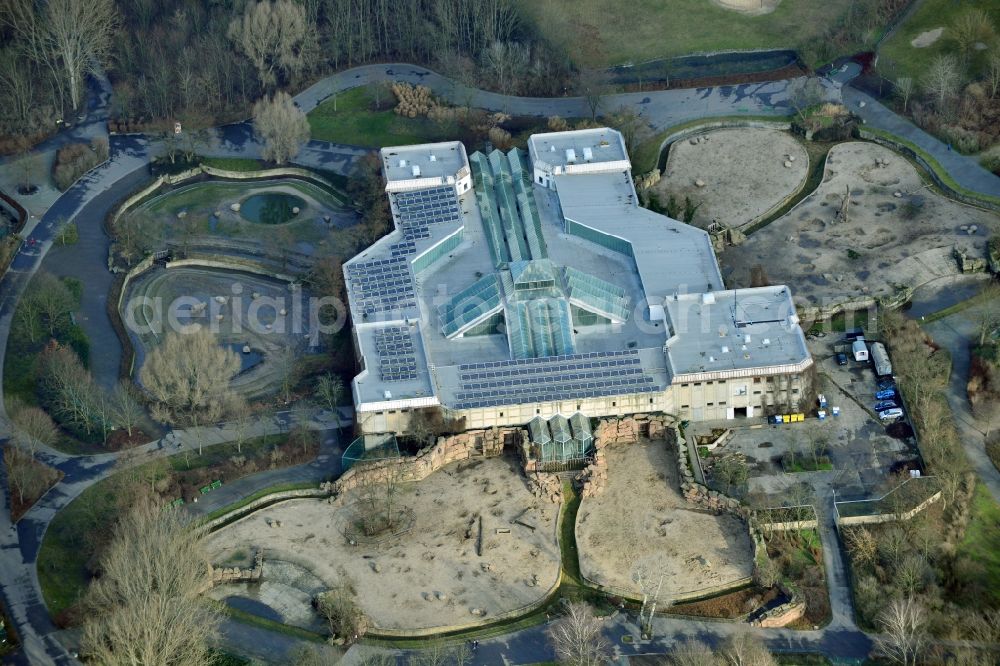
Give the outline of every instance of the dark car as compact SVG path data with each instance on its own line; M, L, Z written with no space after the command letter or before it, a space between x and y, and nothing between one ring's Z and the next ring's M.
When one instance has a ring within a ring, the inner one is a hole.
M846 354L842 352L838 352L835 357L836 361L839 366L844 366L848 365L848 358Z
M877 382L877 389L880 390L895 389L895 384L892 379L882 379Z
M888 400L896 397L896 392L894 388L889 388L887 389L879 390L875 395L876 400Z
M874 411L882 411L899 407L899 405L895 401L889 400L877 402L874 406Z

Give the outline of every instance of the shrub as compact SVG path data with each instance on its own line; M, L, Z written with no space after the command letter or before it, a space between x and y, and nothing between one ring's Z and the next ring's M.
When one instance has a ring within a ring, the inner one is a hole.
M69 144L59 149L53 166L52 177L58 189L65 191L80 177L88 171L108 159L109 151L107 139L103 138L96 138L90 144L78 143Z

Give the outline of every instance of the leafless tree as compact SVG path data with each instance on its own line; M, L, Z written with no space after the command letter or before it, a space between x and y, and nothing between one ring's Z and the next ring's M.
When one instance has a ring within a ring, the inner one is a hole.
M721 648L720 653L725 664L732 666L777 666L777 662L767 649L760 637L747 631L741 631L732 635Z
M304 645L296 650L292 656L293 663L297 666L336 666L340 664L343 656L341 652L332 646L324 645ZM395 659L390 663L386 663L385 666L395 666Z
M102 575L91 584L86 596L81 652L92 662L104 664L143 664L147 666L168 666L211 662L210 645L217 633L219 617L199 596L209 583L209 565L201 532L189 529L180 513L146 498L138 500L116 525L113 538L101 559Z
M130 438L145 417L145 411L135 395L133 385L125 380L121 380L111 395L110 406L115 425L125 429Z
M876 650L890 661L907 666L917 663L928 642L928 620L925 608L913 597L894 599L878 616L878 621L882 634L876 638Z
M233 20L229 28L229 36L237 46L252 62L263 85L269 87L276 85L279 73L293 78L304 68L307 51L307 39L316 29L307 19L305 7L291 0L261 1L247 5L242 18Z
M323 407L334 414L336 425L340 427L340 420L338 408L344 396L345 388L343 380L338 376L331 373L327 373L319 377L316 384L315 393L317 399Z
M220 345L216 337L207 329L203 328L193 333L169 332L161 344L149 353L140 371L141 382L155 403L154 416L161 420L195 429L199 426L220 419L233 404L229 382L240 370L240 360L234 352Z
M465 666L473 658L466 642L449 645L434 641L428 648L423 649L409 660L408 666Z
M321 614L327 619L331 633L336 637L341 638L348 644L355 642L365 635L370 623L366 615L356 603L356 593L345 584L322 593L317 600L317 607Z
M805 111L823 102L823 88L818 79L814 77L801 77L792 81L788 86L788 99L800 122L805 122Z
M980 291L979 298L981 303L978 309L976 320L979 346L983 346L987 340L1000 326L1000 285L992 281Z
M15 446L6 446L3 452L3 460L12 495L17 497L18 502L24 510L28 504L33 504L51 486L58 480L59 475L57 471L38 461L29 453Z
M238 453L242 453L242 446L247 440L251 430L256 422L256 416L250 405L243 399L235 399L230 412L230 427L234 433L234 443L236 444Z
M894 81L894 89L897 96L903 104L904 113L907 110L908 102L914 90L914 80L910 77L900 77Z
M854 559L864 566L868 566L874 564L878 556L878 543L874 535L866 527L856 527L845 531L846 540L848 549Z
M550 624L546 631L550 642L560 662L576 666L596 666L605 662L610 657L610 645L602 632L602 622L595 616L591 607L583 602L571 602L562 616Z
M604 98L610 91L609 79L606 71L602 70L589 69L582 71L578 79L577 84L578 91L585 99L588 107L591 113L591 120L596 120Z
M957 93L961 83L961 69L956 56L949 54L942 54L933 59L924 77L923 83L925 88L932 97L939 112L946 112L950 103Z
M689 639L682 642L671 651L667 662L672 666L723 666L720 656L715 653L712 648L705 643L694 639Z
M497 88L505 95L511 95L518 91L518 82L528 65L529 61L529 55L526 46L518 42L504 41L497 40L491 43L484 51L482 57L484 68L489 74Z
M93 71L108 54L118 23L118 13L113 0L50 0L42 5L31 0L8 0L6 8L0 11L0 19L17 33L29 54L37 62L43 62L69 92L70 102L74 110L81 108L85 75Z
M65 282L48 272L39 272L32 280L26 300L30 301L29 311L34 312L39 319L39 324L51 335L55 334L56 330L63 328L69 321L76 302Z
M33 457L40 447L52 445L57 440L59 433L57 427L48 413L37 407L28 405L14 397L8 397L6 401L6 407L10 420L14 426L14 440L25 449Z
M253 107L253 120L255 133L264 144L262 155L265 159L273 161L278 164L283 164L295 157L310 137L310 129L306 116L294 103L288 93L278 92L273 97L260 99Z
M621 133L629 154L634 154L639 145L643 143L650 135L649 125L635 108L630 106L621 106L609 119L610 125Z

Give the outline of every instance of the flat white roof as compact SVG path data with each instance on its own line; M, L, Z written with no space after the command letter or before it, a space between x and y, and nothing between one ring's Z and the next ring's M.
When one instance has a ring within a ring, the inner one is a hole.
M559 167L589 163L628 161L628 157L621 134L615 130L608 128L595 128L571 131L534 134L528 140L530 160L538 166Z
M446 178L450 176L459 176L459 172L465 169L467 174L468 166L467 155L463 144L458 141L383 148L380 153L384 173L388 182L413 180L419 178Z
M678 376L700 374L730 375L748 370L761 371L770 368L776 372L789 370L791 366L806 367L811 359L789 290L785 285L681 295L667 299L665 305L671 334L667 341L668 364L675 383Z

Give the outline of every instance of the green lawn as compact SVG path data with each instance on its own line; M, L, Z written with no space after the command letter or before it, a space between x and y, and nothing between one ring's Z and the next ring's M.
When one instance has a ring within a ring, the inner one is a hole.
M378 148L385 146L423 143L456 138L448 135L448 128L425 118L410 119L399 116L393 110L373 111L375 101L373 89L368 86L361 86L346 91L326 101L307 115L312 132L312 138L331 142ZM387 90L383 95L392 96Z
M965 8L979 8L991 13L995 24L1000 22L1000 0L964 0L960 3L950 0L924 0L914 13L880 49L880 69L891 78L910 76L918 82L927 70L930 62L935 56L949 52L956 53L956 45L949 33L949 28L960 11ZM912 46L913 39L927 31L933 30L939 27L945 28L943 34L930 46L919 48ZM970 63L970 71L976 71L983 65L985 54Z
M772 14L749 16L721 8L707 0L639 0L629 3L626 12L618 0L519 0L520 8L544 37L563 49L577 64L590 67L614 65L693 53L726 50L777 48L807 49L847 12L853 0L830 0L823 2L800 0L783 0Z
M1000 507L981 484L978 483L972 504L971 517L963 539L959 545L957 555L965 555L982 567L982 588L991 595L994 605L1000 605Z
M200 160L206 166L230 171L241 172L249 172L269 168L267 164L261 160L250 158L224 157L205 157Z

